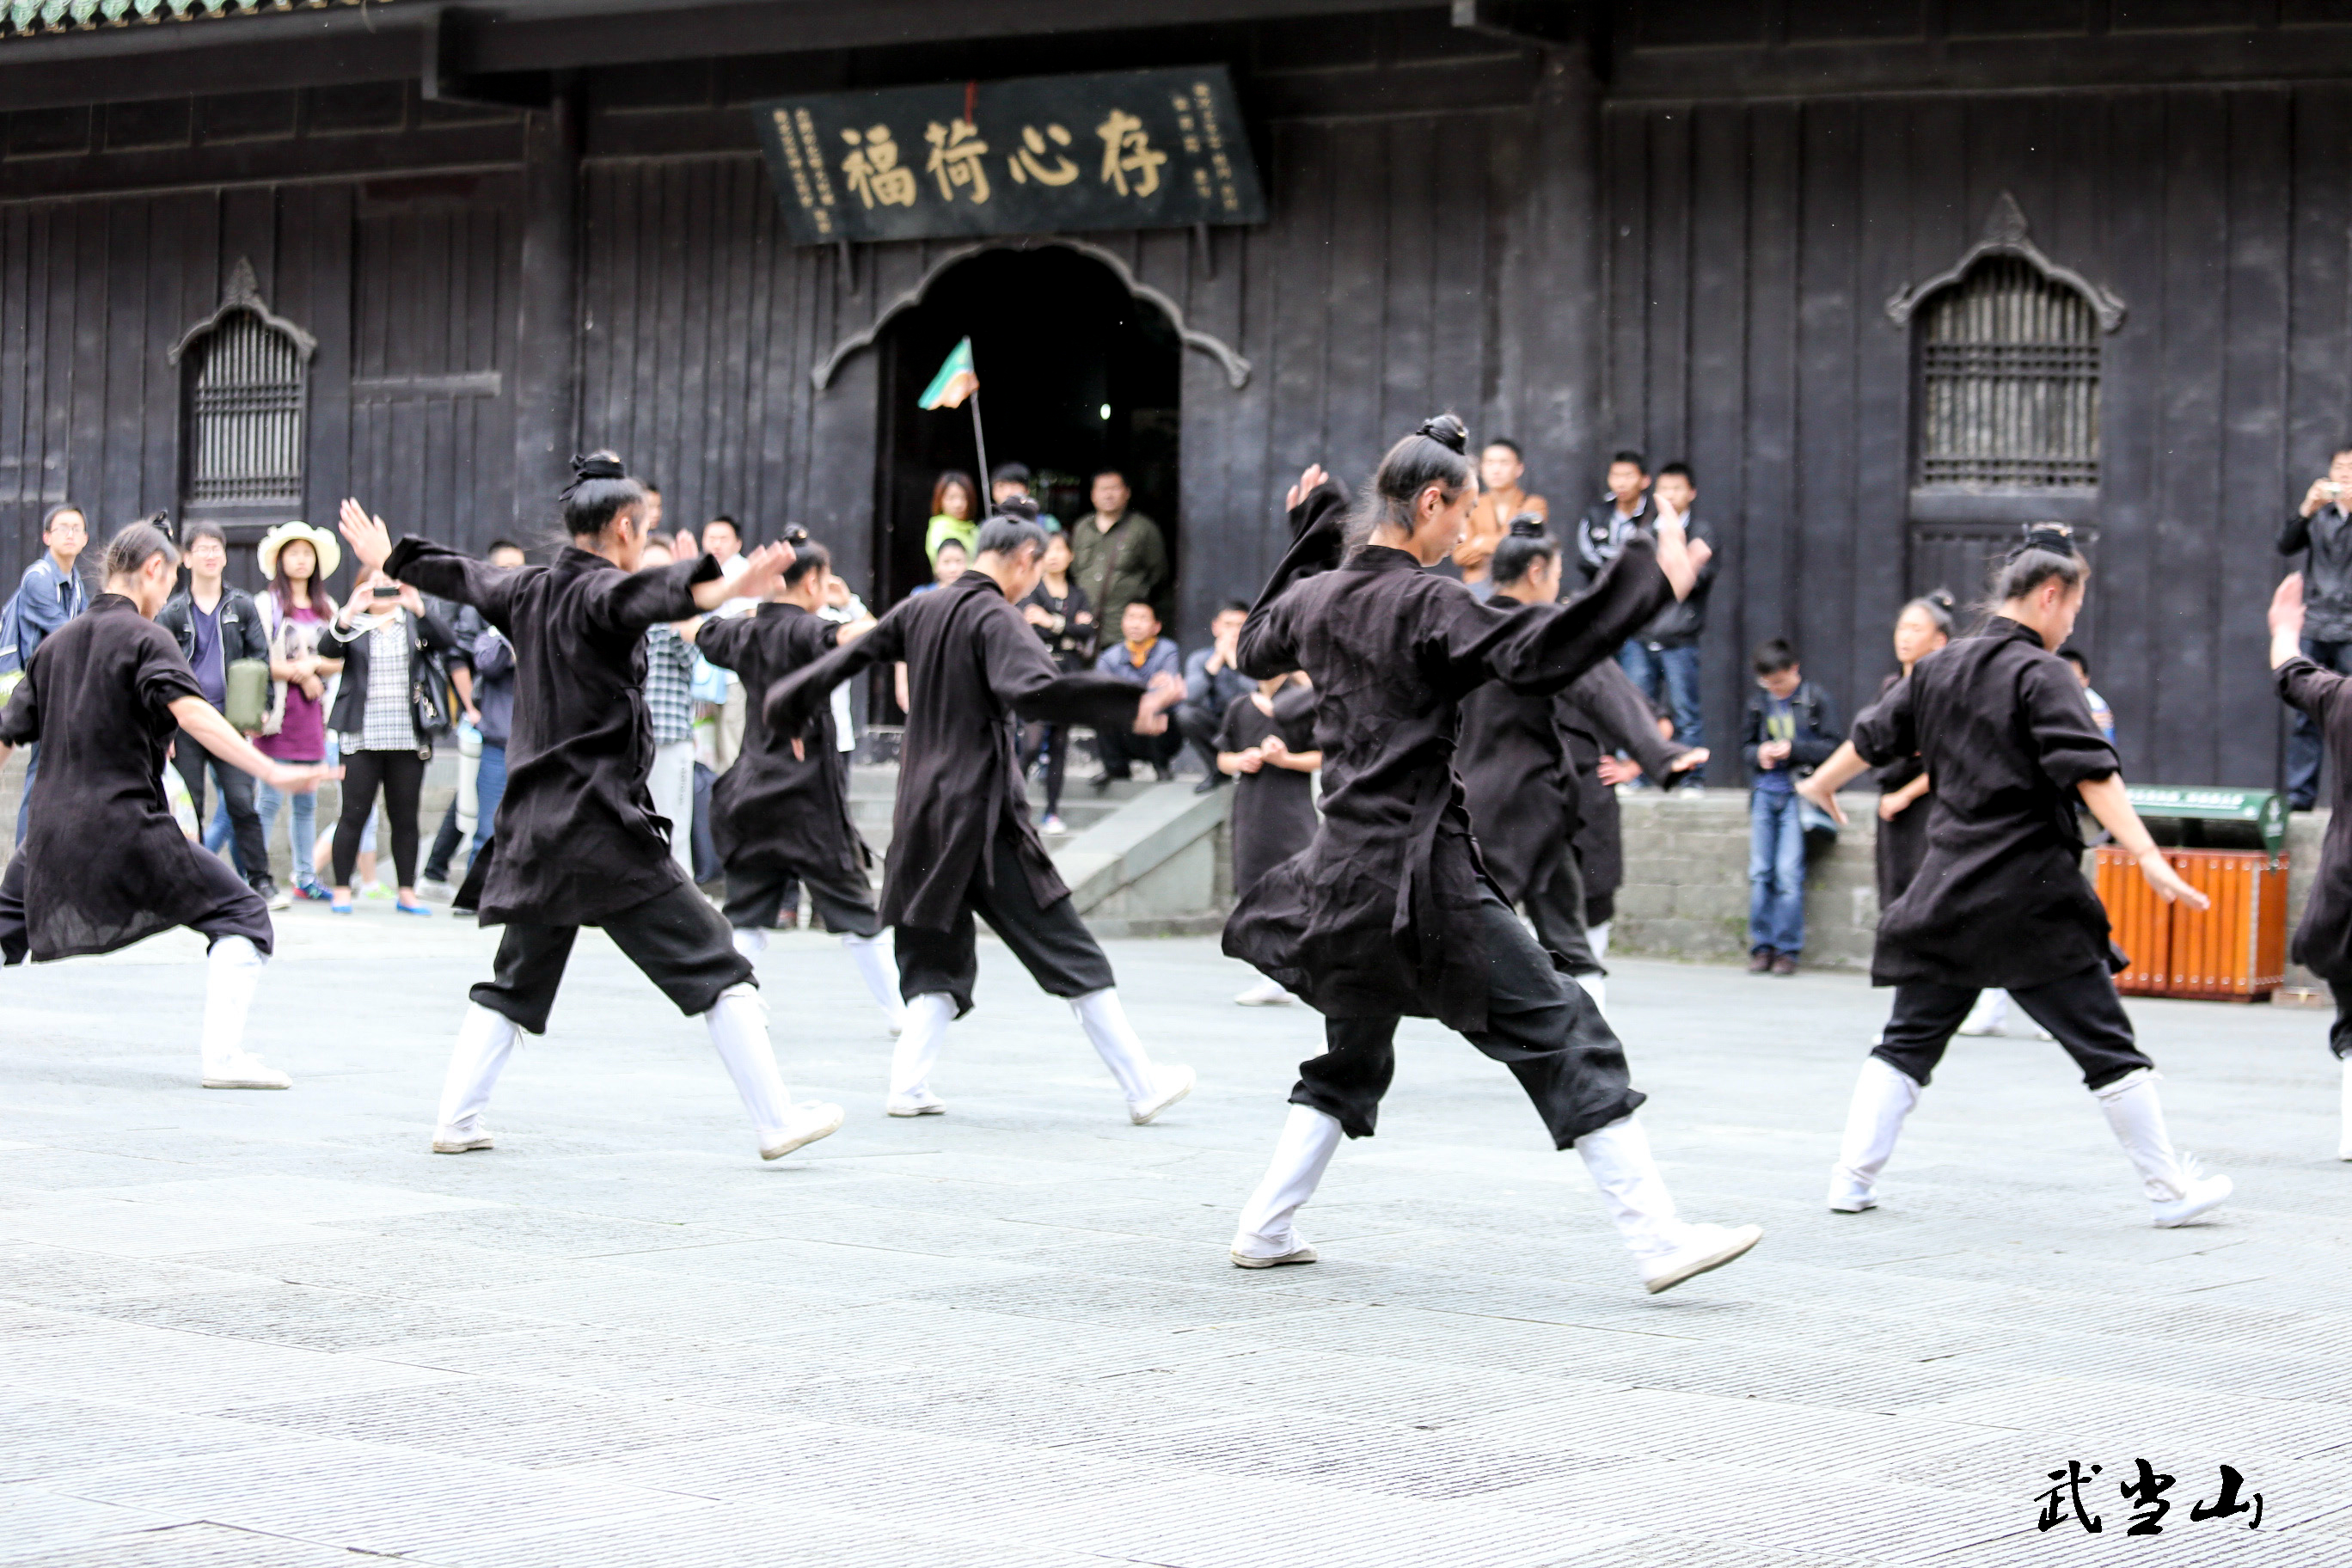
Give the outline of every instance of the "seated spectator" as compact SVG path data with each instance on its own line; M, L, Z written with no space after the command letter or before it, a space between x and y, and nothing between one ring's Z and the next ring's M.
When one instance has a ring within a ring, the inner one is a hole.
M1162 637L1160 619L1150 603L1139 600L1127 604L1120 619L1121 640L1098 654L1095 669L1139 687L1150 685L1153 678L1163 673L1181 679L1181 652L1174 641ZM1098 794L1113 782L1130 778L1133 761L1150 762L1161 781L1173 779L1172 763L1184 740L1172 726L1159 735L1146 735L1113 730L1097 730L1097 743L1104 767L1089 783Z
M1803 679L1796 653L1788 642L1775 637L1757 647L1753 663L1758 690L1748 702L1742 751L1751 779L1750 973L1795 974L1804 943L1805 839L1794 784L1833 753L1843 739L1829 695Z
M1253 694L1258 687L1235 668L1237 637L1250 608L1245 602L1228 600L1211 622L1212 647L1191 654L1185 663L1186 699L1174 710L1171 725L1207 763L1207 775L1194 793L1209 794L1226 781L1227 773L1220 768L1217 735L1234 700Z

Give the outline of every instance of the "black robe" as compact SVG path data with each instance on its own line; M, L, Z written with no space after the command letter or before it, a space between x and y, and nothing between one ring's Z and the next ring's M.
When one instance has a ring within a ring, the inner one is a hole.
M1880 914L1872 969L1874 984L1924 982L1965 988L2028 988L2068 977L2099 963L2117 967L2106 914L2081 866L2084 846L2075 811L2078 784L2116 775L2117 756L2095 722L2073 668L2042 647L2038 633L1997 616L1979 632L1928 655L1853 723L1851 738L1864 762L1880 767L1916 753L1933 781L1926 858L1906 892Z
M1372 545L1320 574L1339 545L1336 510L1314 517L1312 495L1297 510L1309 520L1239 634L1239 668L1259 679L1303 667L1315 681L1318 743L1324 755L1323 821L1310 847L1269 872L1239 902L1224 931L1223 947L1331 1016L1430 1016L1465 1034L1486 1026L1489 978L1478 910L1485 879L1453 762L1460 700L1494 679L1533 696L1560 690L1612 652L1672 595L1648 541L1633 541L1583 596L1539 606L1476 599L1461 583L1429 574L1407 552Z
M1307 847L1318 826L1311 773L1267 763L1256 773L1236 775L1229 821L1234 895L1248 891L1268 870ZM1293 686L1276 695L1272 715L1259 710L1253 693L1237 697L1229 705L1213 744L1219 752L1237 752L1261 744L1268 736L1278 734L1293 752L1314 750L1315 692Z
M1875 837L1875 875L1879 906L1882 911L1897 900L1916 875L1926 855L1930 805L1927 797L1916 800L1891 820L1879 818ZM1883 795L1904 789L1925 773L1924 765L1916 754L1897 759L1874 770L1873 776ZM1879 695L1882 699L1903 679L1899 672L1885 677Z
M1041 909L1068 895L1031 822L1017 759L1018 721L1130 728L1145 689L1105 674L1062 671L1021 614L986 574L971 570L936 591L909 596L885 615L872 632L772 685L765 697L767 724L779 736L803 733L834 686L877 662L905 661L912 705L905 727L880 915L886 925L948 931L966 907L965 892L976 877L993 878L989 845L999 835L1007 838Z
M1657 733L1655 710L1613 658L1597 667L1569 689L1565 710L1567 755L1574 766L1576 786L1569 835L1586 890L1585 920L1589 928L1613 918L1615 894L1623 882L1622 812L1615 786L1601 782L1597 770L1601 756L1621 750L1628 752L1654 782L1664 785L1675 779L1668 767L1681 749Z
M716 558L708 556L630 574L598 555L567 545L551 564L499 569L426 541L406 536L395 546L384 570L424 592L474 607L511 643L516 658L506 789L498 807L478 916L485 926L509 921L559 926L592 925L684 883L684 875L670 856L667 824L656 816L646 782L655 751L645 698L645 633L651 626L699 616L691 589L719 575Z
M2352 683L2300 655L2274 671L2282 699L2311 718L2324 737L2329 766L2331 816L2304 912L2290 946L2290 957L2336 987L2352 984L2352 698L2347 698Z
M27 836L9 870L21 889L30 954L36 962L110 952L219 910L221 878L205 874L224 868L184 837L172 814L161 778L167 748L179 729L169 704L202 691L174 637L120 595L100 594L85 613L43 639L0 717L0 738L12 747L40 742L41 754L30 790ZM266 925L255 942L265 952L270 949Z
M864 879L874 858L854 825L836 753L837 733L830 700L820 705L803 742L803 757L793 756L792 737L772 731L758 707L749 710L739 759L717 781L712 791L712 828L716 850L730 870L826 876L838 879ZM800 668L837 650L839 626L797 605L769 603L751 616L706 619L697 634L696 647L712 665L735 672L747 691L760 691Z
M1657 736L1648 703L1612 658L1598 663L1564 691L1550 695L1527 695L1498 683L1481 687L1463 702L1457 763L1482 861L1507 901L1517 905L1547 885L1585 823L1587 780L1603 751L1631 750L1661 785L1676 782L1666 768L1677 751ZM1612 892L1622 879L1613 789L1594 783L1606 803L1607 890Z

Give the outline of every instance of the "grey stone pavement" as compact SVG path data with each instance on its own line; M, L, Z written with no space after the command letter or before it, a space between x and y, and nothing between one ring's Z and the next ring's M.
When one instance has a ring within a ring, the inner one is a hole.
M1659 1299L1643 1296L1573 1155L1553 1154L1506 1072L1430 1024L1411 1023L1380 1138L1345 1147L1304 1224L1325 1260L1274 1272L1233 1270L1223 1250L1318 1030L1309 1013L1232 1006L1245 973L1203 939L1111 943L1132 1015L1162 1057L1196 1065L1202 1087L1157 1126L1133 1129L1066 1012L986 942L980 1010L958 1030L938 1079L950 1116L895 1122L879 1112L888 1041L829 940L782 939L762 965L787 1078L852 1110L841 1135L762 1166L698 1025L681 1019L598 936L584 937L550 1036L518 1058L493 1112L499 1149L457 1159L426 1152L437 1074L490 934L367 907L349 922L296 910L257 1003L256 1037L299 1080L292 1093L205 1093L194 1087L200 958L181 932L118 956L0 974L0 1563L19 1565L1541 1565L1745 1568L1881 1564L2352 1564L2352 1165L2338 1164L2323 1014L2135 1003L2182 1142L2238 1178L2240 1200L2193 1229L2151 1230L2122 1157L2056 1047L2021 1039L1961 1042L1916 1118L1876 1214L1832 1216L1819 1203L1850 1082L1885 1001L1847 974L1758 980L1727 969L1622 962L1612 984L1656 1147L1688 1215L1769 1227L1749 1259ZM2160 1537L2129 1537L2116 1482L2141 1457L2177 1479ZM2049 1470L2103 1465L2084 1494L2105 1530L2034 1528ZM2232 1464L2265 1515L2189 1520Z

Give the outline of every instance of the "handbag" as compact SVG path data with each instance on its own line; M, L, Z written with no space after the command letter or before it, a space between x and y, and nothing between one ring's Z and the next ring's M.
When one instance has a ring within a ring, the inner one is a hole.
M243 735L260 732L272 706L269 665L266 659L244 658L228 661L225 668L225 700L223 712L230 725Z
M289 625L277 613L275 596L271 595L262 601L268 607L258 611L269 627L268 643L273 661L289 663L292 656L286 639ZM272 679L268 708L257 733L262 736L274 736L281 733L287 709L289 682Z

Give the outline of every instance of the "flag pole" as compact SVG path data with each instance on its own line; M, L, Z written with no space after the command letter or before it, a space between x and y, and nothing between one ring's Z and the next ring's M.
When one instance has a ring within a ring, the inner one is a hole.
M974 498L983 519L987 516L992 499L992 492L980 407L980 392L977 383L975 356L972 362L975 384L970 399L971 409L976 449L978 454L980 495Z

